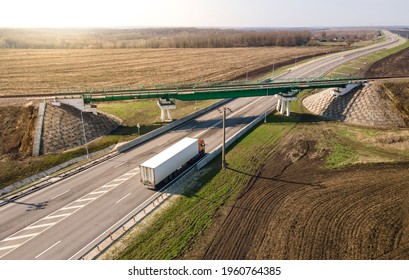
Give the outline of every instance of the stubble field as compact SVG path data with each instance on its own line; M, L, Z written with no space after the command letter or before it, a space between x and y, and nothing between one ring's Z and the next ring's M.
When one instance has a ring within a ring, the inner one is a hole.
M297 61L304 57L337 51L337 47L293 47L209 49L102 49L80 50L66 49L62 50L20 49L0 49L0 95L42 93L85 90L95 88L119 86L127 86L134 87L144 85L148 85L218 81L245 79L248 72L248 78L253 78L263 72L267 72L282 65L291 64L297 57Z

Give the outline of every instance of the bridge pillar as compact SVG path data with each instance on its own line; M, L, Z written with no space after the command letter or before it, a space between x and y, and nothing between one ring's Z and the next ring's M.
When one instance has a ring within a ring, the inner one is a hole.
M287 117L290 116L290 102L292 101L288 100L287 102L286 115Z
M281 100L281 96L278 95L277 100L278 98L277 102L276 111L280 111L282 101Z
M291 95L287 95L281 94L277 95L278 100L276 110L282 115L290 116L290 107L291 101L298 99L295 97L293 92Z
M286 99L285 101L283 97L282 100L281 104L282 102L280 110L280 114L284 115L284 114L287 104L285 103L287 103Z
M168 120L168 121L172 122L173 120L170 110L176 109L176 105L175 105L174 101L173 101L169 99L159 98L157 102L158 105L161 111L161 121L164 122L166 121L166 114L167 112Z

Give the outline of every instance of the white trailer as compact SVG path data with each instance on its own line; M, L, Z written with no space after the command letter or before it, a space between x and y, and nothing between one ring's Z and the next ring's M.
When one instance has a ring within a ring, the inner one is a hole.
M149 187L149 188L156 189L159 184L166 179L172 177L181 167L185 166L188 162L204 155L205 151L205 144L203 139L195 139L186 137L148 160L140 164L140 172L141 182Z

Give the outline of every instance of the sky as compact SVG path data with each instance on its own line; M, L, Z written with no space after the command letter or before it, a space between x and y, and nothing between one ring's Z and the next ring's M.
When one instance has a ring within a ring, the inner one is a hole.
M50 27L54 28L69 27L210 27L301 27L342 26L359 26L400 25L409 26L409 0L403 0L285 0L98 0L1 0L0 11L0 27Z

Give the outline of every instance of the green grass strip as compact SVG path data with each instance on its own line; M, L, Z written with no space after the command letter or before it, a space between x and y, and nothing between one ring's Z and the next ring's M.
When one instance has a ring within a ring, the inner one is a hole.
M349 165L355 162L359 157L359 155L356 150L348 146L346 146L336 142L332 142L331 144L334 151L330 153L326 160L325 168L330 169L334 169Z

